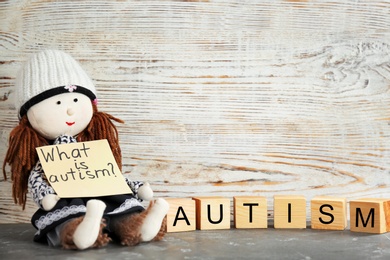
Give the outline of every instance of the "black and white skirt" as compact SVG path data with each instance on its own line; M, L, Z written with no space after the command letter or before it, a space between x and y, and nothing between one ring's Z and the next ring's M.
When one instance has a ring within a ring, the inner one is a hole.
M122 195L115 195L90 198L63 198L59 200L54 208L50 211L46 211L42 209L37 210L32 217L31 222L32 224L37 230L34 236L34 241L52 244L48 239L48 233L55 231L56 227L62 226L62 224L72 219L85 215L87 202L91 199L96 199L100 200L106 204L106 208L103 217L108 224L111 217L127 214L131 214L144 211L144 208L140 202L132 194L126 194Z

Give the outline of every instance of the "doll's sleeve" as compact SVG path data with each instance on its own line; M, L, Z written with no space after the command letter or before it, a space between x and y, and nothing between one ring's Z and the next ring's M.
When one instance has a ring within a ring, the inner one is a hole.
M44 172L41 163L38 161L36 165L32 170L30 174L28 184L30 192L35 203L41 208L43 208L42 205L42 200L46 195L51 194L55 194L55 193L54 189L50 186L44 175Z
M143 186L144 183L139 181L131 181L128 177L124 176L126 182L132 191L134 196L139 200L142 201L142 200L138 198L138 189L142 186Z
M49 194L56 194L54 190L50 185L45 177L43 169L39 160L30 173L28 184L29 190L35 203L41 208L43 208L42 201L45 196ZM61 135L55 139L54 144L60 144L73 143L77 141L74 137L67 135Z

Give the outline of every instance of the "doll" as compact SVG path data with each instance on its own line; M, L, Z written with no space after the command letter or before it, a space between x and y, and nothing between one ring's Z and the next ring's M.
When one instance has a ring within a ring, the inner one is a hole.
M83 249L106 246L111 240L118 241L123 245L131 246L144 242L161 240L165 233L167 212L169 207L168 203L163 199L152 200L153 192L148 183L133 181L124 176L133 194L114 195L91 198L59 198L47 180L34 148L51 144L62 144L103 139L107 139L116 161L121 169L121 151L119 146L117 129L113 122L123 123L123 121L109 114L98 111L95 87L91 80L77 62L69 55L59 50L46 50L34 55L21 69L16 79L15 103L18 110L19 124L10 133L8 150L3 166L3 174L6 179L6 164L10 164L14 202L25 207L28 192L39 207L32 217L31 222L37 230L34 236L34 241L47 243L52 246L61 246L67 249ZM147 210L141 204L142 200L150 200Z

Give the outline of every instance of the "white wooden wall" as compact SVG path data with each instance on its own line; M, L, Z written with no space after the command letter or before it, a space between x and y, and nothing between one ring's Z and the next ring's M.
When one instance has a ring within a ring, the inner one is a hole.
M13 83L16 71L30 54L45 48L57 48L68 52L76 58L96 83L101 109L125 120L127 124L119 126L125 173L130 173L134 180L150 181L158 197L186 197L206 195L220 195L230 197L237 195L265 195L272 204L272 196L278 194L303 194L309 200L315 195L337 195L351 199L361 197L390 197L390 1L266 1L256 0L216 1L15 1L0 1L0 161L2 165L9 133L17 123L16 111L13 106ZM11 201L11 183L0 178L0 223L13 222L27 222L36 208L31 201L24 212Z

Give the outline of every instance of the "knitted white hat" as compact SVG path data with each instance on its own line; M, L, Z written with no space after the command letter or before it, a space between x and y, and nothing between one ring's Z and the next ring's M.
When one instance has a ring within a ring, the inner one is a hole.
M78 62L69 55L61 51L55 50L45 50L34 55L23 65L16 78L15 85L16 89L15 94L15 105L18 110L20 118L27 113L29 108L45 99L61 93L72 92L77 92L87 95L92 100L96 100L96 91L93 82L81 67Z

